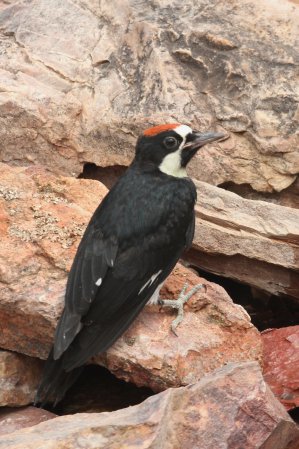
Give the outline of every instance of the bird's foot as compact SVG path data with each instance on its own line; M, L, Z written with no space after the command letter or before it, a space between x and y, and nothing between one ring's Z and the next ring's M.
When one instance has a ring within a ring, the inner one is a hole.
M162 307L169 307L177 309L178 311L177 317L172 321L171 325L171 329L173 333L177 336L176 329L178 325L182 322L184 314L183 308L185 303L200 289L205 287L204 284L198 284L195 286L187 293L186 292L189 283L185 283L177 299L176 300L168 299L160 299L159 297L158 304Z

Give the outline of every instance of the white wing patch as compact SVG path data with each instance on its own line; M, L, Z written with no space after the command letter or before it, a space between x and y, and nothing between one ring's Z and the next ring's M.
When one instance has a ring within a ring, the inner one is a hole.
M141 293L146 287L151 285L156 279L162 271L163 270L159 270L156 274L152 275L150 279L142 286L138 293L138 294L142 294Z
M98 286L100 286L102 282L102 278L100 278L94 283Z

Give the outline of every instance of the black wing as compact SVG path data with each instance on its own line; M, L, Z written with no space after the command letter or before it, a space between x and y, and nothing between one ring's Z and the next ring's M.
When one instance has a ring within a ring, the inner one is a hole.
M56 329L54 341L54 359L58 359L67 348L73 340L82 327L81 319L88 311L92 302L95 298L102 282L106 275L108 269L112 267L116 257L118 247L115 237L104 238L102 232L93 225L95 224L91 221L80 243L68 278L65 297L65 307Z
M66 293L65 308L56 331L54 347L54 359L62 358L63 370L68 371L81 365L93 355L106 350L126 330L161 283L166 279L178 260L182 252L192 239L194 230L194 215L195 189L186 181L174 181L179 190L166 188L159 180L150 179L150 188L139 178L134 186L134 174L130 173L130 183L118 182L118 187L112 190L95 213L79 246L69 277Z

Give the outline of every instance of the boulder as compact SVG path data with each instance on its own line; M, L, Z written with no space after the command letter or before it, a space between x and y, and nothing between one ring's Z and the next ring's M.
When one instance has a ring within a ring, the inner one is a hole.
M54 328L61 313L67 274L72 262L78 244L91 214L107 192L106 188L98 182L81 179L55 177L39 167L23 168L11 168L7 165L1 164L0 211L1 220L0 229L1 240L0 253L1 310L0 315L0 347L33 356L45 358L52 342Z
M188 289L200 283L205 287L193 296L186 305L184 318L181 324L176 329L177 336L171 332L170 327L177 313L169 309L156 306L147 306L127 331L106 353L95 358L97 362L104 365L117 377L130 381L139 386L148 386L155 391L160 391L173 386L187 385L196 381L206 374L232 361L257 360L261 362L260 341L260 336L257 330L253 327L247 314L241 306L234 304L223 288L200 277L184 267L178 264L167 280L161 292L161 298L177 298L184 284L188 282Z
M39 408L29 406L27 407L23 407L18 409L6 407L0 409L0 436L8 434L27 427L31 427L42 422L57 417L55 414Z
M270 329L262 333L262 337L264 349L263 353L264 367L264 376L266 381L276 396L285 407L289 410L299 406L299 325L278 329Z
M31 358L24 355L0 350L0 406L4 406L15 407L29 404L33 401L36 390L41 377L42 363L40 360Z
M91 214L107 191L99 182L90 180L56 177L39 168L13 168L3 165L2 189L0 238L2 242L0 249L1 295L0 310L0 347L40 358L46 358L53 340L54 330L62 309L67 272L86 224ZM187 281L190 288L199 283L205 284L190 300L185 308L185 318L177 329L177 336L171 332L170 325L175 316L171 309L165 307L161 312L158 306L147 306L130 328L107 352L93 360L105 366L118 377L159 391L172 386L179 386L194 382L209 372L231 361L261 360L262 349L260 335L250 322L250 318L242 307L234 304L223 288L201 278L178 264L168 282L163 296L174 297Z
M204 270L243 282L274 295L284 294L299 299L299 210L263 201L245 199L236 194L196 180L197 192L196 219L195 234L191 251L185 256L188 260Z
M20 430L0 438L0 449L33 449L37 448L60 449L75 447L106 449L124 448L131 449L139 447L151 449L242 449L286 449L291 444L295 447L299 440L299 430L282 406L275 398L263 380L258 364L249 362L238 364L230 364L189 386L168 390L149 398L138 405L112 412L70 415L56 418L30 428Z
M177 121L189 124L201 130L215 128L229 131L232 138L223 143L216 143L203 149L190 168L191 176L216 185L228 182L249 185L262 192L281 191L293 183L299 170L298 137L295 133L298 116L298 100L294 93L296 88L296 48L298 8L293 2L258 0L220 2L205 0L170 1L157 0L154 5L150 2L74 0L33 0L8 2L7 8L1 7L0 20L1 33L0 94L0 140L1 160L14 164L32 165L37 163L67 175L81 173L84 162L92 162L100 166L127 165L132 158L136 138L142 129L152 124Z

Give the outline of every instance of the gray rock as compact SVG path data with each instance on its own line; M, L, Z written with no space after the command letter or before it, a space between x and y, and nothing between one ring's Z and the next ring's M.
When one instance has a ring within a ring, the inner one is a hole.
M191 176L216 185L229 181L239 184L248 184L260 191L280 191L292 184L299 170L298 143L295 132L298 127L298 99L295 94L298 8L290 2L255 0L222 2L203 0L176 0L134 1L106 0L99 2L91 0L32 0L15 2L0 13L1 41L0 82L0 142L1 160L14 164L41 163L53 170L67 174L79 174L84 162L93 162L101 166L127 165L132 157L137 134L149 124L178 121L190 124L199 129L221 128L232 133L231 140L204 148L191 167Z

